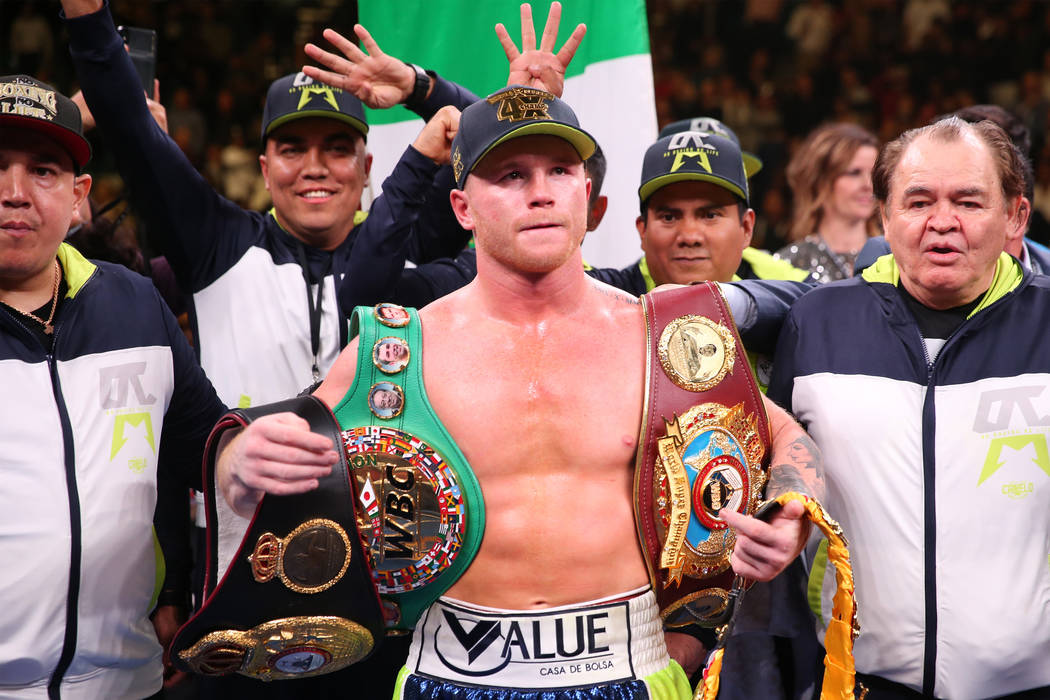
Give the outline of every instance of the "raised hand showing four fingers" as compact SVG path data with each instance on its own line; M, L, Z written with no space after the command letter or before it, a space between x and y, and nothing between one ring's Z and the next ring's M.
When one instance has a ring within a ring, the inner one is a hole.
M543 89L559 97L563 93L565 74L586 32L586 25L579 24L558 52L554 53L561 17L561 3L552 2L538 49L531 7L528 3L521 4L522 44L520 52L502 23L496 25L495 30L509 62L508 85L516 84Z

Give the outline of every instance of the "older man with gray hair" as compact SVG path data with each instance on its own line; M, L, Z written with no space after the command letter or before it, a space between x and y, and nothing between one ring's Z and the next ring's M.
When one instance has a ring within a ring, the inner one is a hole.
M883 149L874 169L874 188L891 251L856 278L817 289L795 304L782 331L769 395L790 408L824 451L827 474L827 508L850 535L861 630L855 646L858 680L869 687L871 698L937 697L941 698L1046 697L1050 689L1050 551L1050 458L1046 447L1050 424L1050 358L1045 351L1045 320L1050 317L1050 280L1033 275L1003 251L1005 243L1024 234L1022 161L1005 133L989 121L972 124L951 118L904 134ZM810 587L819 620L826 624L831 601L821 593L826 566L825 552L815 548Z

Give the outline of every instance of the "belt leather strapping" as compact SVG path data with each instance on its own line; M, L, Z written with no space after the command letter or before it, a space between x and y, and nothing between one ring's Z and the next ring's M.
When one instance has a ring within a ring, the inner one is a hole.
M648 347L646 404L635 474L636 521L653 588L666 625L673 628L696 624L712 626L724 623L733 614L730 593L735 579L728 564L735 538L718 514L724 507L748 514L754 512L763 491L769 446L769 430L764 406L733 321L717 285L707 282L692 286L652 292L641 297L646 321Z

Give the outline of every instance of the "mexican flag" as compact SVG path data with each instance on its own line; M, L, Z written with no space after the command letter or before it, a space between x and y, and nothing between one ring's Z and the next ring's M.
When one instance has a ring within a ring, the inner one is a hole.
M608 173L601 192L609 197L609 209L600 227L588 235L583 247L585 260L596 267L625 267L641 255L634 221L638 213L637 191L644 152L657 136L652 74L644 0L564 0L556 50L560 48L578 23L587 24L587 33L569 67L563 97L572 106L584 128L598 140L608 160ZM384 52L438 73L483 97L507 84L508 63L495 33L495 24L502 22L520 50L520 3L516 0L359 0L359 18ZM373 197L405 148L418 134L424 123L409 110L399 106L386 110L367 110L370 127L368 141L374 160L371 180ZM537 41L542 33L550 1L531 2Z

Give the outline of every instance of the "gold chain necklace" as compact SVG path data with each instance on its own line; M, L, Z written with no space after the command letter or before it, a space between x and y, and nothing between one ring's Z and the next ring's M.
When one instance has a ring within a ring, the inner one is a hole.
M24 316L43 324L43 330L45 334L52 335L54 331L52 322L57 309L58 293L61 276L61 268L56 258L54 262L54 269L55 271L53 289L51 295L50 312L47 319L43 320L34 314L13 307L9 307L17 311Z

